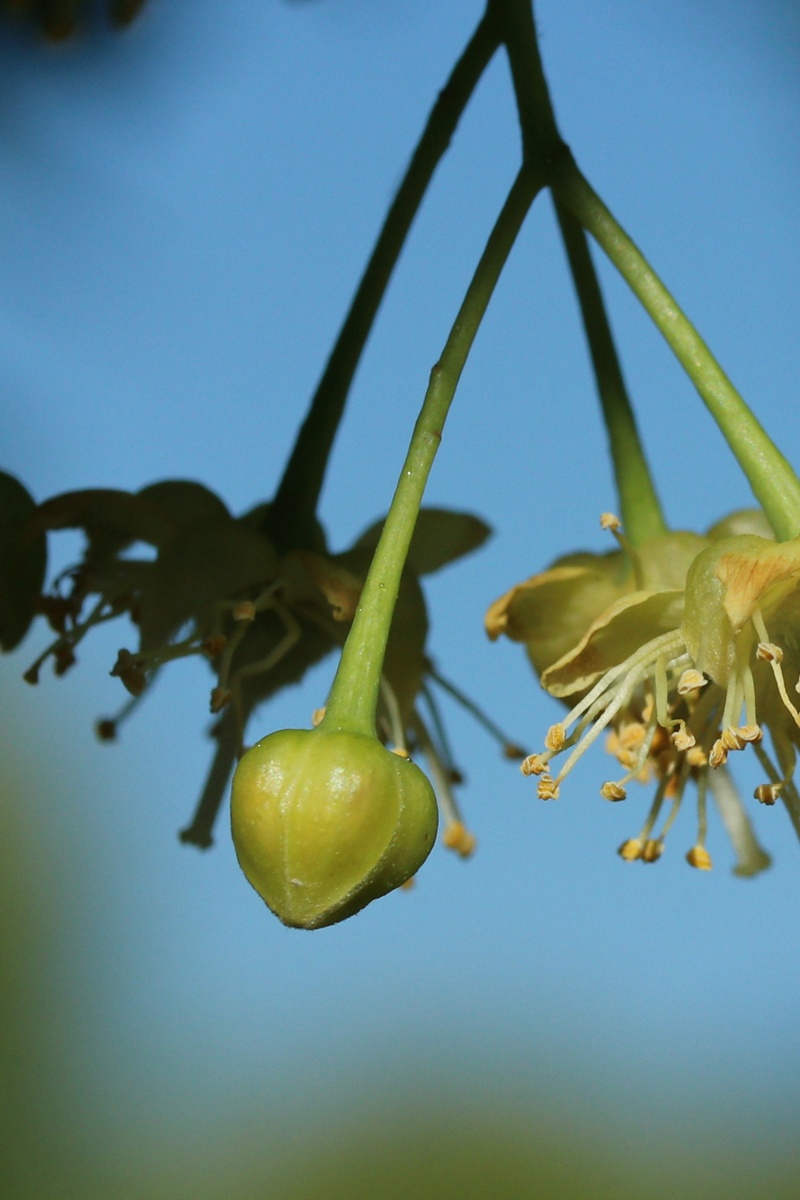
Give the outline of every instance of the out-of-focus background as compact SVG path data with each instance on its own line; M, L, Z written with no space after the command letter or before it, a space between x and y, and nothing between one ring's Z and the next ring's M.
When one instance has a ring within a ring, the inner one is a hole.
M614 848L639 829L649 798L645 788L613 807L596 794L607 772L602 753L586 761L549 806L463 712L447 711L466 785L461 796L480 851L466 863L437 848L411 892L391 895L342 925L311 934L283 929L241 877L223 822L208 854L178 844L208 764L208 673L194 661L170 669L115 746L94 741L92 720L117 708L123 689L107 672L130 631L112 628L89 639L75 671L29 689L20 676L48 637L38 628L2 665L1 751L3 1194L12 1197L437 1197L797 1196L800 972L796 915L800 853L782 808L753 813L775 866L756 880L737 880L719 820L711 826L712 873L692 872L682 857L695 837L690 805L672 833L663 860L650 867L620 862ZM0 34L1 462L40 498L83 486L138 487L169 476L202 479L238 513L270 495L384 212L432 101L481 12L481 1L250 0L183 5L154 0L122 35L99 32L53 49L18 26ZM541 45L562 128L586 173L659 270L787 455L799 464L798 14L791 4L540 0ZM465 372L429 487L428 501L482 513L497 531L483 551L429 580L433 652L443 671L479 698L512 736L535 749L557 710L540 693L518 646L486 643L482 612L499 593L569 549L607 549L596 517L616 504L579 323L549 202L541 197L527 222ZM414 228L357 378L323 493L322 517L337 550L386 510L424 387L519 156L507 67L499 56L481 84ZM750 499L744 482L692 389L613 272L602 269L615 329L666 511L675 526L701 529ZM251 734L307 723L332 677L330 660L260 713ZM60 534L56 560L67 563L81 542Z

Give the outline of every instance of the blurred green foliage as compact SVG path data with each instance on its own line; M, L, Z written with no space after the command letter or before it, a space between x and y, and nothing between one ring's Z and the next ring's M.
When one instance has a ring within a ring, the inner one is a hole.
M0 893L0 1029L0 1197L4 1200L189 1200L505 1200L543 1197L552 1200L659 1200L663 1197L792 1200L797 1196L796 1147L787 1144L778 1158L768 1150L745 1161L730 1138L729 1152L720 1155L719 1132L688 1148L670 1127L659 1129L631 1155L624 1114L608 1111L600 1097L593 1116L565 1092L517 1099L483 1078L476 1060L456 1077L428 1063L406 1064L401 1079L385 1064L364 1063L361 1085L346 1079L335 1095L327 1087L302 1111L282 1103L285 1081L266 1080L262 1097L231 1094L229 1081L220 1080L214 1125L191 1117L191 1098L174 1112L174 1125L154 1134L123 1126L112 1144L95 1124L98 1101L108 1086L106 1053L92 1064L92 1034L76 1035L73 1007L85 1004L102 1023L103 955L87 962L71 952L81 907L90 898L55 828L38 826L24 776L15 764L26 734L6 723L0 736L0 868L4 885ZM141 1081L130 1081L136 1105L146 1112L149 1100ZM116 954L130 954L124 943L112 938Z

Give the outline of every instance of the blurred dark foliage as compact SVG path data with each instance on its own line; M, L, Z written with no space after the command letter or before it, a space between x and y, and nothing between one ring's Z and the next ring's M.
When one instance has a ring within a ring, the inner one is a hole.
M0 0L0 14L5 25L26 27L43 35L49 42L60 43L76 35L89 33L101 28L123 29L132 23L144 7L146 0L103 0L102 4L94 0Z

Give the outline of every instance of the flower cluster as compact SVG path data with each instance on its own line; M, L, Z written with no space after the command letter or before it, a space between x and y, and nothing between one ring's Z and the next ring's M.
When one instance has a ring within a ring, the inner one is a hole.
M618 761L623 773L601 785L601 796L613 802L624 800L632 780L655 781L655 796L641 831L619 847L622 859L652 862L659 858L690 781L697 787L698 833L686 856L691 866L708 870L713 863L706 847L708 790L712 793L737 854L736 873L751 876L771 861L757 842L745 810L725 766L731 754L750 747L764 774L753 796L762 804L773 805L780 797L800 834L800 798L793 780L796 747L800 744L800 715L796 698L800 685L800 539L776 544L760 512L743 512L721 522L705 535L667 534L632 550L612 516L601 521L617 535L621 549L610 555L573 555L512 589L492 605L485 621L490 638L505 635L524 644L545 689L570 707L565 717L548 730L542 751L523 760L522 773L537 777L539 798L553 800L580 758L605 732L607 749Z
M237 518L209 488L188 480L166 480L132 493L116 489L90 489L66 493L36 505L19 482L0 471L0 546L7 569L0 584L0 649L11 650L21 641L36 613L45 618L56 636L24 674L35 685L48 661L59 676L75 666L82 640L101 624L127 617L137 635L138 646L120 649L111 670L129 694L118 712L97 722L98 737L110 742L167 664L195 655L210 664L214 677L209 703L217 749L197 810L181 839L203 847L212 844L212 828L236 759L242 756L248 719L259 704L300 679L311 666L344 643L384 521L375 522L344 553L330 553L321 526L305 544L279 553L267 531L268 504L260 504ZM475 516L438 509L421 510L399 591L383 666L377 731L402 757L417 748L428 762L442 813L442 842L463 857L471 855L476 841L465 825L452 788L461 779L448 745L432 686L463 696L437 673L427 653L428 618L420 578L480 546L490 529ZM44 591L47 533L67 528L83 530L87 540L83 555ZM507 753L524 754L506 744Z

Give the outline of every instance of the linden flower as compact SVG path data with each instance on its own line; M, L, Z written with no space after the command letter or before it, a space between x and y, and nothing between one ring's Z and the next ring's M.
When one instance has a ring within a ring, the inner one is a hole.
M663 851L665 837L677 815L689 780L697 786L698 834L686 860L701 870L712 866L706 846L706 799L709 786L737 854L736 873L751 876L771 861L758 844L725 764L730 754L751 746L766 777L753 793L758 801L771 806L780 796L800 834L800 799L793 781L796 748L800 743L800 713L796 704L800 669L800 539L780 544L744 530L763 527L759 518L738 514L695 541L696 551L690 563L677 563L676 545L690 546L689 535L668 535L632 557L634 584L654 580L653 562L660 556L670 586L636 587L618 595L586 625L570 649L546 666L538 664L537 632L518 621L520 609L537 609L531 599L551 586L558 566L512 591L489 610L489 635L504 632L525 642L547 692L573 705L565 717L547 732L544 751L523 761L523 773L537 776L540 799L557 799L562 782L590 746L605 732L608 747L625 772L602 785L601 794L610 801L625 800L627 783L635 779L656 779L656 795L641 832L621 845L619 853L626 860L656 861ZM555 630L566 634L568 603L555 610ZM774 756L764 747L764 730L770 733ZM659 833L655 830L665 804L669 810ZM552 615L543 611L536 615L546 621ZM558 757L560 769L550 768Z

